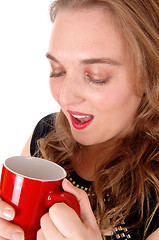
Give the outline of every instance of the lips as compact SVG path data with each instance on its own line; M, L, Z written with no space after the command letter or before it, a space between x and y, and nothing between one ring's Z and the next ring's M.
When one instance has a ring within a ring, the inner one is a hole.
M82 113L73 111L69 111L68 109L68 113L70 114L70 119L71 117L72 124L75 129L80 130L84 129L89 126L92 122L94 118L94 115Z

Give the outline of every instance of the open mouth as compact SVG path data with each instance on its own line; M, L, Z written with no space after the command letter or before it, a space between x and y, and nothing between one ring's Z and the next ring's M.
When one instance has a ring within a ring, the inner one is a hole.
M77 112L69 111L68 109L68 114L69 112L70 116L72 123L73 127L78 130L81 130L85 128L91 124L94 118L94 115L81 113Z
M89 121L94 117L92 116L85 116L81 115L80 117L80 115L76 115L72 114L72 115L75 119L76 120L79 122L83 123Z

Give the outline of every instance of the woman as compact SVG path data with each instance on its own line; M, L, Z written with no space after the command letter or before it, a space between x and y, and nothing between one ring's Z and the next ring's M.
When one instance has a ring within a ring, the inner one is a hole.
M54 98L59 104L61 108L60 113L47 116L39 122L21 154L40 156L60 164L68 171L68 178L73 184L64 179L63 184L63 189L73 194L79 199L81 210L81 218L79 219L75 212L63 203L55 204L41 220L41 228L37 234L37 240L62 239L85 239L89 240L114 239L140 239L155 240L159 239L159 156L159 23L159 4L158 0L62 0L57 0L52 5L50 10L51 18L54 23L47 57L51 65L50 82L51 91ZM6 203L0 200L0 239L22 239L23 233L21 229L7 221L14 217L14 209Z

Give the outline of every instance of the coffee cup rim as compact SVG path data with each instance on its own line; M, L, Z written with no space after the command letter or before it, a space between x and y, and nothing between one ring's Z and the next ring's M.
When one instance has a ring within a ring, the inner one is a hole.
M4 161L4 163L3 164L6 169L10 172L11 172L16 175L21 176L23 178L30 179L32 180L44 182L59 181L63 179L67 176L67 174L64 168L59 165L58 164L53 162L46 159L41 158L37 157L29 156L13 156L8 158ZM60 169L61 172L63 172L63 176L59 177L55 177L54 179L54 177L49 179L46 178L46 179L39 178L28 176L19 172L14 170L9 166L7 164L8 161L11 161L11 159L20 159L31 160L35 159L34 161L36 160L44 162L50 164L50 166L54 165L55 166L59 169Z

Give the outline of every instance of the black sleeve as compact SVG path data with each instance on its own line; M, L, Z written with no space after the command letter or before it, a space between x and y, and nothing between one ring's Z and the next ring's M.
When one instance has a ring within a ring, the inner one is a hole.
M52 114L50 114L41 119L36 126L34 130L33 135L31 141L30 148L30 152L31 156L36 156L36 153L38 149L37 141L41 138L45 137L48 133L55 129L55 123L56 115L58 114L54 113Z

